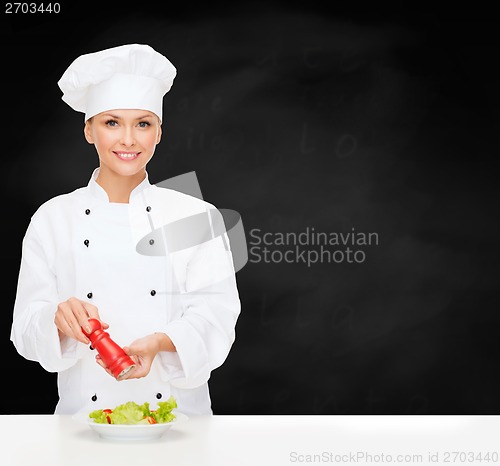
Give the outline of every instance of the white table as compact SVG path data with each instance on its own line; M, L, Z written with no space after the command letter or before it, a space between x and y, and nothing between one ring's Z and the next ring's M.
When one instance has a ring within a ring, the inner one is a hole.
M370 464L479 465L483 466L500 465L500 416L391 416L271 415L237 416L221 415L193 418L172 428L158 440L143 442L121 442L101 439L88 426L74 421L71 416L51 415L0 415L0 466L86 466L159 465L220 466L255 465ZM470 461L472 451L476 460ZM488 452L490 461L484 460Z

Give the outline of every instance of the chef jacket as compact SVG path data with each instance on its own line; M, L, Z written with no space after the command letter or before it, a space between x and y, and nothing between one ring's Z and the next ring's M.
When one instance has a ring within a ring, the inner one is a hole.
M228 235L212 235L211 239L200 244L188 244L182 249L171 251L163 233L165 227L202 214L217 211L214 206L196 197L150 184L148 177L131 192L129 203L110 203L106 192L96 181L99 169L95 169L87 186L54 198L42 204L32 217L23 240L21 261L11 334L11 339L20 355L29 360L38 361L45 370L58 373L58 399L55 414L71 414L79 411L112 407L128 401L156 403L174 396L181 412L188 414L212 414L208 382L211 372L225 361L235 338L235 325L241 309ZM112 339L121 346L129 345L136 339L155 332L162 332L170 336L177 352L161 352L155 357L149 374L145 378L117 381L95 362L96 351L89 346L65 336L60 339L53 320L58 304L73 296L97 306L102 321L109 324L107 331ZM146 239L152 253L138 252L137 244Z

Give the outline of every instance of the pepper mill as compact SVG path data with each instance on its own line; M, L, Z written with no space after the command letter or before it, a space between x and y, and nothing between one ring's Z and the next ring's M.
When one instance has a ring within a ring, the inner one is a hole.
M91 318L88 320L91 330L88 334L82 327L83 333L91 340L91 346L97 350L107 368L111 371L116 380L121 380L124 375L135 369L135 363L124 351L119 345L112 340L107 332L103 330L100 321L96 319Z

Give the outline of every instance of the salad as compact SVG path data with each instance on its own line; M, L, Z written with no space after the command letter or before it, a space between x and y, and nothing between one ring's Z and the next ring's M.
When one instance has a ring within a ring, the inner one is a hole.
M89 413L89 418L93 419L95 423L106 424L127 424L131 425L167 423L173 421L176 417L172 410L178 407L176 401L172 395L167 401L161 402L157 402L157 409L151 410L148 401L140 405L132 401L117 406L113 409L99 409Z

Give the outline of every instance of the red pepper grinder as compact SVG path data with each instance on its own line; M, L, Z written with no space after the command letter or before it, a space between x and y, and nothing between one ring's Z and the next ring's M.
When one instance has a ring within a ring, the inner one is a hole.
M117 380L119 380L130 371L135 369L135 363L124 351L120 346L111 339L108 333L103 330L100 321L96 319L90 318L88 322L92 331L88 333L82 328L83 333L90 339L92 347L96 349L105 364Z

